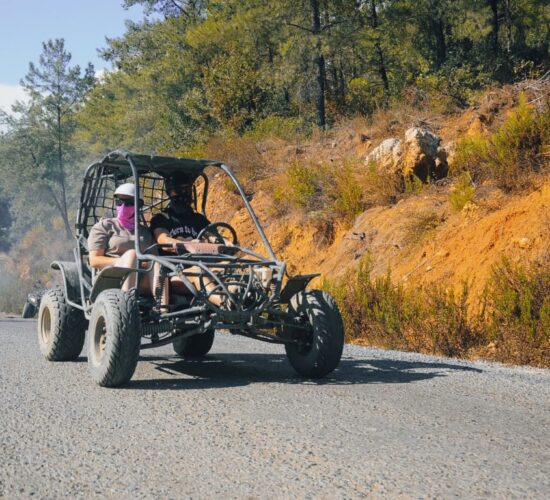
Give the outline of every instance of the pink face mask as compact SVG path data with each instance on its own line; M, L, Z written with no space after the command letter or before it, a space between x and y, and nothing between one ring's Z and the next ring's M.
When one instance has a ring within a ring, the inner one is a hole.
M117 217L122 226L129 231L133 231L135 226L135 206L130 206L122 205L116 207L117 211Z

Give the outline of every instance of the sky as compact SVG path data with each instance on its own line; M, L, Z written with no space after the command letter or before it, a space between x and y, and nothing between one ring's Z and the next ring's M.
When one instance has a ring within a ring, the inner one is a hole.
M29 61L37 62L42 50L42 43L49 39L64 38L66 50L72 54L71 65L80 65L82 69L91 61L97 71L110 68L109 64L98 57L97 49L106 46L105 38L120 37L125 31L125 20L140 21L143 17L142 8L137 5L126 11L122 6L123 0L0 0L0 108L9 111L12 103L17 99L24 98L24 93L18 84L28 71Z

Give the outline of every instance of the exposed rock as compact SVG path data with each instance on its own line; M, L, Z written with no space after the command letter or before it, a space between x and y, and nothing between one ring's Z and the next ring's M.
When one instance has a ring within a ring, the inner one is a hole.
M404 142L396 138L386 139L377 147L372 150L366 157L367 164L372 162L376 163L378 172L387 175L393 175L400 172L403 176L415 175L424 182L440 179L446 177L448 169L448 155L446 149L440 146L440 138L425 128L414 127L406 130Z
M404 176L413 174L426 183L429 179L440 179L446 176L448 171L447 154L444 148L440 147L441 138L425 128L414 127L407 130L405 134L402 171Z
M366 164L375 163L378 171L382 173L393 174L400 170L400 166L402 153L402 141L395 138L391 138L385 140L368 154L366 158Z

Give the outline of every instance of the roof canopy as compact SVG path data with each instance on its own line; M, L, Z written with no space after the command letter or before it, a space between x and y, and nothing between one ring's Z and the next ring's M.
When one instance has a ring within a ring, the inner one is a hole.
M132 176L132 171L129 162L130 159L135 166L139 174L154 172L166 177L177 172L189 174L189 177L195 178L201 174L206 167L211 166L218 166L223 162L203 159L194 159L137 154L122 150L117 150L108 154L99 162L96 163L91 167L100 166L106 167L107 172L118 178L126 178Z

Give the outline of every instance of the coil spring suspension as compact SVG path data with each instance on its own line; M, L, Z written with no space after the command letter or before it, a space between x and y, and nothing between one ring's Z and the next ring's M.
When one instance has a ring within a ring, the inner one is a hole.
M142 335L146 337L151 337L152 342L159 340L159 336L163 334L167 334L172 332L173 326L170 321L164 321L166 322L147 324L142 326Z
M273 296L274 294L275 296L277 289L277 284L273 282L271 282L270 285L270 290ZM274 299L272 303L274 307L279 305L279 299Z
M154 293L155 305L155 309L160 312L162 302L162 298L164 291L165 282L167 275L167 271L162 265L159 272L158 283L157 281Z

